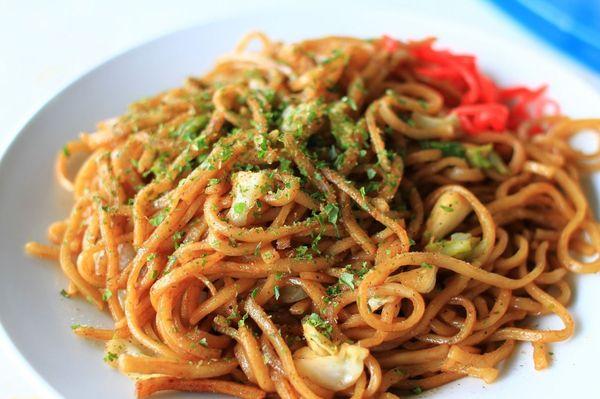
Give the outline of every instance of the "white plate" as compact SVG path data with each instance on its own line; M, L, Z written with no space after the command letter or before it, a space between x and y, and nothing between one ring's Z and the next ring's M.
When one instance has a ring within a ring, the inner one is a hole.
M45 240L46 225L66 215L71 204L70 197L59 188L53 177L54 157L66 141L75 137L79 131L93 129L96 121L123 113L127 104L137 99L180 84L186 76L207 71L217 56L230 50L243 33L258 28L279 39L294 40L328 34L340 34L373 37L386 33L402 38L417 38L433 35L441 37L441 43L453 49L477 54L486 71L502 83L551 84L551 95L558 100L569 115L580 117L598 116L600 112L600 97L582 81L550 60L542 58L515 43L425 16L415 15L400 7L396 10L374 10L349 7L343 9L295 10L272 10L180 31L136 48L105 63L74 82L41 109L25 126L9 148L0 166L0 323L0 340L45 383L50 393L55 397L100 399L133 397L133 383L104 364L100 347L73 335L69 328L72 323L105 324L108 320L82 301L64 299L58 293L67 283L57 266L49 262L34 260L23 255L23 244L30 239ZM534 372L528 345L522 345L505 367L499 380L487 386L478 380L467 379L421 395L449 398L524 397L530 393L536 397L559 398L567 396L592 397L597 395L597 360L600 356L600 318L597 314L597 305L600 301L599 277L595 275L576 279L574 303L571 308L577 322L576 334L570 341L553 345L554 361L550 370ZM195 396L180 394L163 396L180 398ZM548 320L548 326L559 326L558 320ZM594 198L599 195L595 181Z

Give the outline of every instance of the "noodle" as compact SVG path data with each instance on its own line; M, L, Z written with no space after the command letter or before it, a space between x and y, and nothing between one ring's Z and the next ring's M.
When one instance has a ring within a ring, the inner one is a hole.
M571 147L569 140L584 128L600 135L600 120L542 114L545 104L556 104L543 96L543 89L501 88L480 72L474 58L433 49L433 41L401 42L387 36L373 41L334 36L292 44L276 43L262 33L251 33L204 77L189 78L183 86L133 104L124 116L99 123L97 130L68 143L59 155L55 169L59 183L74 196L71 215L49 226L49 244L26 243L26 253L58 261L70 284L63 297L80 297L109 312L115 323L109 327L73 325L75 335L105 342L105 362L134 378L139 399L164 390L223 393L250 399L277 396L284 398L396 398L410 390L415 394L470 375L491 384L499 376L499 364L511 356L518 341L530 341L536 370L550 367L549 345L572 337L576 324L567 309L571 296L568 274L600 272L600 230L582 190L581 174L600 169L600 149L588 154ZM559 317L564 328L553 330L531 328L525 319L550 313ZM73 154L87 156L74 176L70 175ZM258 51L247 50L254 39L262 46Z

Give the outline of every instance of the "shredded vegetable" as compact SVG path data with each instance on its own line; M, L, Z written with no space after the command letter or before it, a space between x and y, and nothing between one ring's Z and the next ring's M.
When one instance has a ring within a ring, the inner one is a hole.
M454 91L460 94L460 103L450 112L457 115L462 129L469 134L477 134L485 131L502 132L508 129L514 129L525 121L541 117L547 112L551 114L560 114L560 109L556 102L545 97L546 85L533 89L521 86L504 88L497 87L490 78L480 70L475 56L453 53L449 51L433 49L431 40L413 45L410 50L415 62L414 69L416 76L429 81L438 81L450 86ZM383 42L384 47L391 51L397 49L399 43L385 35ZM532 128L531 134L539 133L540 129Z

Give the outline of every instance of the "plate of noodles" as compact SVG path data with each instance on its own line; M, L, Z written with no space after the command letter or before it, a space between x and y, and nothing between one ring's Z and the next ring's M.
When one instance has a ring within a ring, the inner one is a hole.
M268 11L184 30L150 42L104 63L65 88L25 125L0 164L2 278L0 282L1 341L43 381L50 395L69 398L197 397L215 393L247 398L393 398L415 395L450 398L591 395L600 351L600 320L597 316L600 231L596 220L598 187L593 172L600 167L598 144L600 96L570 72L521 46L437 19L405 12L368 10L369 22L365 23L365 10L348 8L342 18L326 8L317 15L308 11Z

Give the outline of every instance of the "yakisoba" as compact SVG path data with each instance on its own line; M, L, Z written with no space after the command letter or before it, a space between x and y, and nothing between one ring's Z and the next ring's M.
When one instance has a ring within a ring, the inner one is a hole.
M133 104L124 116L99 123L97 131L66 144L56 163L57 180L75 196L70 216L49 226L50 245L27 243L26 252L58 261L70 284L62 294L87 300L112 314L115 324L109 327L74 325L74 334L106 342L105 362L135 379L138 398L166 390L217 392L253 399L268 395L286 398L394 398L406 391L417 393L470 375L491 383L498 377L498 365L513 354L517 340L531 342L536 370L549 366L548 345L571 337L575 323L566 308L572 295L566 274L599 272L600 231L580 186L581 174L600 168L600 152L582 153L568 143L581 130L599 131L600 119L574 120L560 114L555 103L545 97L544 88L500 87L479 70L474 57L435 49L432 40L401 42L388 37L366 40L347 37L329 37L292 44L276 43L261 33L251 33L204 77L187 79L185 85ZM549 314L559 316L563 329L545 330L526 327L525 318ZM252 40L261 44L258 52L247 49Z

